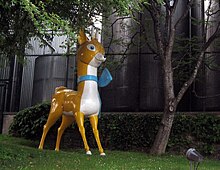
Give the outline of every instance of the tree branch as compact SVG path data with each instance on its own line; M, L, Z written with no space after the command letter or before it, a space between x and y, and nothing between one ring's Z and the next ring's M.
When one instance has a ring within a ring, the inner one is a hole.
M164 49L163 51L164 47L162 37L160 21L160 9L157 9L159 8L155 6L157 5L155 2L151 1L152 2L151 5L147 5L143 4L144 6L149 12L150 13L154 23L154 33L158 51L157 54L161 57L159 58L163 59L164 53Z
M111 26L111 36L110 41L107 48L107 55L109 53L111 45L112 45L114 34L113 35L114 31L114 24L115 24L120 20L131 18L130 16L125 16L127 17L120 17L116 19L115 20L113 23L112 22L110 28Z
M183 21L187 16L189 12L189 11L191 8L194 2L194 0L190 0L187 5L187 8L180 18L179 18L174 27L175 27L175 30L179 25L179 23L180 25L182 21L183 23Z
M203 61L205 52L207 49L216 38L220 37L220 32L219 28L220 26L220 22L219 22L214 33L212 35L207 41L204 45L202 49L201 50L201 54L200 52L195 68L194 66L194 70L191 76L188 80L188 81L185 82L181 88L176 98L176 102L179 103L185 93L188 89L189 87L195 79L197 75L198 71L201 66L202 62Z
M157 54L156 50L154 49L153 44L150 43L148 38L145 32L146 32L146 30L144 26L142 25L144 24L140 24L141 29L142 29L141 33L144 33L144 39L146 44L149 48L151 52Z

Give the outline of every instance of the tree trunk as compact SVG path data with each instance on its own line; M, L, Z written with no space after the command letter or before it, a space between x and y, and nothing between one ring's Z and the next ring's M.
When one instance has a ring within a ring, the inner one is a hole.
M166 153L165 152L168 142L171 130L174 118L175 112L175 110L172 111L172 113L169 109L169 107L164 107L167 108L164 112L163 115L160 126L155 139L152 147L150 153L153 154L160 155L164 153Z
M163 77L164 89L164 111L160 125L153 145L151 149L151 154L155 154L159 155L165 153L169 138L176 110L177 104L174 92L173 73L171 58L174 40L174 38L171 38L168 45L166 50L165 51L165 56L161 56L162 62L162 68L164 73ZM174 28L171 32L171 33L170 37L174 37Z
M187 8L185 12L179 19L178 21L174 21L174 16L176 8L178 1L175 1L172 7L169 5L169 1L164 1L165 3L166 13L164 13L158 1L151 0L149 6L145 6L150 13L152 17L154 24L154 32L157 48L157 53L160 57L162 62L163 77L164 93L164 110L161 122L159 126L159 129L151 149L151 153L159 155L165 153L166 147L168 143L169 138L173 122L177 106L186 92L195 79L203 61L205 52L207 49L216 38L220 37L220 22L218 22L214 29L213 25L208 22L211 15L213 14L209 13L212 11L212 5L211 0L206 15L208 16L206 20L204 20L206 31L209 28L213 28L214 32L207 40L207 32L204 33L203 37L205 41L199 50L195 53L193 57L197 60L194 70L189 78L183 85L175 97L174 88L172 60L172 56L176 30L180 24L187 16L192 6L195 1L192 0L188 2ZM161 22L161 14L165 15L165 28Z

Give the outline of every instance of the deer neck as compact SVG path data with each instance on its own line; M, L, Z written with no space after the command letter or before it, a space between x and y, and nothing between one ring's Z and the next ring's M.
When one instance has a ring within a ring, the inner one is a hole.
M84 63L80 61L78 61L77 64L77 69L78 67L77 74L78 78L82 77L83 76L88 76L97 77L97 68ZM85 82L87 81L83 81L79 83L78 84L78 92L83 92L84 86L85 88Z

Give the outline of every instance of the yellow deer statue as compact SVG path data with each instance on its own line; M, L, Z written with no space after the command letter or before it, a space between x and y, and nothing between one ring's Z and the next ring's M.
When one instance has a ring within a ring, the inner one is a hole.
M98 124L98 115L100 111L101 107L101 101L99 95L98 89L98 85L102 87L106 86L112 79L112 77L106 69L103 77L102 75L98 81L97 74L97 69L106 59L104 56L104 49L102 45L98 42L97 33L95 37L93 32L92 37L90 41L85 34L84 31L80 30L78 40L80 46L77 52L77 68L78 82L77 91L73 91L62 86L56 88L55 93L52 98L51 107L49 115L46 124L44 125L43 132L39 146L39 149L43 149L44 142L47 134L52 125L62 116L62 122L58 130L56 145L55 151L59 151L61 137L65 129L73 123L76 122L78 126L81 136L83 140L85 150L87 155L91 155L92 154L88 145L85 133L84 122L84 117L89 117L90 123L92 127L93 131L98 147L101 156L104 156L105 154L101 144L99 136L99 132L97 128Z

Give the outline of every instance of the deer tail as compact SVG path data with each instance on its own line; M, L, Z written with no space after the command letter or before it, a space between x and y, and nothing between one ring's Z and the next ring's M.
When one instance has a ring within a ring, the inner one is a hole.
M60 87L56 87L55 90L55 95L58 91L63 90L67 88L63 86L58 86Z

